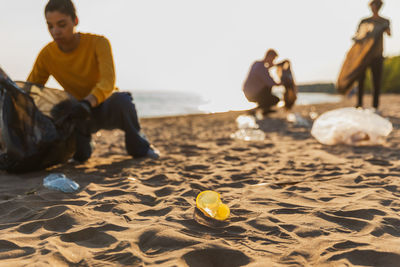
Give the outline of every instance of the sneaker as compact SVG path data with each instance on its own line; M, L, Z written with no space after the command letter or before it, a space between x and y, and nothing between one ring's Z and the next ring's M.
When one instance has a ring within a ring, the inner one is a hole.
M145 157L147 157L153 159L159 159L160 157L160 152L156 149L152 148L148 148L150 149L148 150Z

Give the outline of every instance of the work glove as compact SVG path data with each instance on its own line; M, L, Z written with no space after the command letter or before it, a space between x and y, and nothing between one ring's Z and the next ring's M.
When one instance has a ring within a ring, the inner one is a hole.
M76 119L85 120L89 118L91 114L91 106L89 101L87 100L81 100L73 107L70 114L71 118Z

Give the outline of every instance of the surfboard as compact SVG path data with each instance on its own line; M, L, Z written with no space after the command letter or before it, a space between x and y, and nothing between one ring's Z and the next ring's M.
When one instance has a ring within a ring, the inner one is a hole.
M376 24L378 23L365 22L360 25L358 30L356 34L353 39L355 41L350 49L347 54L341 69L336 85L338 92L342 94L346 94L350 92L353 86L353 84L360 76L364 72L366 68L371 62L376 55L375 46L378 42L379 37L388 26L384 20L383 23Z
M348 52L340 72L337 82L337 89L339 93L343 94L347 94L352 88L353 84L364 71L366 67L370 62L372 58L373 53L373 48L375 44L375 38L368 38L362 41L354 43L354 44Z

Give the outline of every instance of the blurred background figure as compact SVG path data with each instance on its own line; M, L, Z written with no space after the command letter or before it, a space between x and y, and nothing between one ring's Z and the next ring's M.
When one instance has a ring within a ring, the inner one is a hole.
M371 17L361 20L356 37L363 37L357 35L361 34L362 36L364 27L373 28L371 34L375 39L375 43L373 48L373 56L370 63L361 74L358 80L358 98L357 107L363 107L363 99L364 87L365 75L367 68L370 68L372 72L373 86L374 89L373 94L373 106L376 110L379 105L379 98L381 86L381 82L383 63L383 34L386 32L389 36L391 35L390 28L390 21L387 19L380 16L379 12L383 4L382 0L372 0L369 4L373 15Z
M391 35L390 28L390 21L387 19L380 16L379 12L383 4L382 0L371 0L369 5L372 12L372 16L361 20L359 24L358 29L354 37L353 36L354 43L353 45L347 54L340 73L337 84L337 88L340 93L346 94L351 92L354 82L358 81L358 92L357 107L362 107L363 105L364 84L366 76L367 69L370 68L372 73L373 91L373 106L376 110L379 105L379 97L381 89L383 62L383 37L384 33Z
M243 86L243 91L248 101L258 103L258 108L262 109L264 115L272 111L272 107L276 105L279 101L278 97L272 94L272 87L275 86L282 85L274 81L269 72L269 69L274 66L274 62L278 55L276 51L270 48L266 53L264 59L259 61L254 62L249 72L246 80Z

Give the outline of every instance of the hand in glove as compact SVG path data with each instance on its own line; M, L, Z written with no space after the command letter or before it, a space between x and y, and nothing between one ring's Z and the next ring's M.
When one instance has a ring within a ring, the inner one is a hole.
M78 102L72 109L70 116L75 119L80 119L84 120L89 118L91 114L91 105L89 101L87 100L82 100Z

